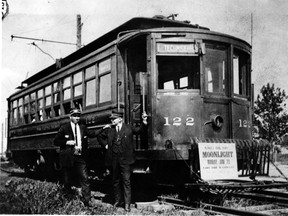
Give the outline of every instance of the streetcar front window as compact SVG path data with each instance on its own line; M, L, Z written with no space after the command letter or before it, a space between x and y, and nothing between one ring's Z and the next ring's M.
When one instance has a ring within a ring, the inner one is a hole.
M227 47L224 46L207 44L206 49L206 55L204 56L205 74L205 88L206 92L213 93L218 93L227 95L228 91L227 84L227 76L226 74L227 70L227 66L228 54Z
M233 77L234 83L233 81L234 87L234 94L242 95L244 96L248 96L249 94L249 81L250 61L250 56L246 53L237 49L234 49L233 56Z
M182 89L180 90L189 89L200 89L200 74L199 57L183 56L160 56L157 58L158 70L158 89L169 90Z

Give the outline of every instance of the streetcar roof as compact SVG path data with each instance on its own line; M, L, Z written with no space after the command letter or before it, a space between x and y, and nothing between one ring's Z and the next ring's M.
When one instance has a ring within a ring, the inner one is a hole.
M133 18L93 41L80 49L61 59L61 66L62 68L74 62L101 47L115 40L119 35L119 33L127 31L137 30L154 29L158 29L166 27L179 27L191 29L191 28L196 30L203 31L211 32L209 28L204 27L197 25L193 25L186 21L180 21L168 19L161 16L156 16L152 18L140 17ZM29 85L49 75L57 70L55 63L33 75L22 82Z
M139 17L133 18L100 37L78 50L74 52L62 59L61 58L61 63L62 67L63 67L90 53L116 39L119 32L127 31L131 30L155 28L166 27L181 27L194 28L210 30L208 28L197 25L193 25L186 22L160 18L156 16L156 17L151 18ZM56 63L55 63L23 81L23 83L30 84L55 71L56 67Z

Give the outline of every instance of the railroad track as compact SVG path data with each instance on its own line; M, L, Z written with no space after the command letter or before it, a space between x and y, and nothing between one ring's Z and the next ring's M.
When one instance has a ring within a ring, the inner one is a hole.
M220 213L226 215L254 216L258 216L260 215L264 216L270 215L277 216L288 215L288 193L286 189L281 190L267 190L252 192L235 193L227 194L226 199L233 197L252 200L257 202L257 205L254 205L242 207L230 207L208 203L201 201L196 201L188 202L184 200L163 196L158 196L159 202L164 203L168 203L173 205L178 208L181 208L191 210L200 209L205 212L209 214L219 214Z

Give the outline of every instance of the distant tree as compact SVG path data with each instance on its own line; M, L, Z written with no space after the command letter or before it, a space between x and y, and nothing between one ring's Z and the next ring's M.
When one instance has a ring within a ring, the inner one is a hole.
M259 131L258 138L266 139L270 142L274 141L279 144L282 136L288 132L288 127L287 123L288 119L288 116L285 110L286 106L285 100L288 98L286 95L285 91L279 88L275 88L274 84L270 85L269 83L263 86L260 91L260 95L258 95L256 100L254 104L254 119L253 124L258 127Z

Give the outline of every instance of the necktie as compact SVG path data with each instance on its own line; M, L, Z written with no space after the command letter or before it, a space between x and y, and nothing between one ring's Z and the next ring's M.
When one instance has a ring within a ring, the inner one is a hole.
M75 124L75 136L76 146L78 146L78 142L77 133L77 124Z

